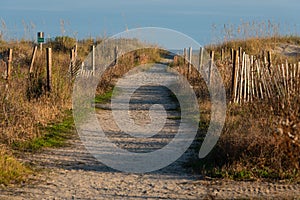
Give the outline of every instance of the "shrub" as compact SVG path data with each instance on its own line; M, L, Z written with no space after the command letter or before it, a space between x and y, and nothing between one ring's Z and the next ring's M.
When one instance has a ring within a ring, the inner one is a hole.
M73 38L66 36L59 36L55 38L53 42L52 40L50 43L54 51L58 51L66 53L69 53L69 50L74 47L76 43L76 39L74 38Z

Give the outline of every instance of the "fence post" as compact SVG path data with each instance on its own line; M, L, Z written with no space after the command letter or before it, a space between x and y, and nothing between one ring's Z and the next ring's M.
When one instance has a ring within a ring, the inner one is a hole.
M278 95L278 97L282 97L282 91L281 86L282 85L278 84L280 80L278 70L278 66L276 66L273 68L273 72L271 78L273 79L271 79L274 83L275 86L278 93L277 97Z
M202 47L200 47L199 58L199 69L200 73L201 73L203 62L203 54L204 48Z
M242 64L241 68L240 81L240 85L239 96L240 102L242 102L243 96L243 90L244 76L245 68L244 70L245 66L245 52L243 52L242 55L242 62L241 60ZM240 54L241 56L241 52L239 52Z
M234 49L232 47L230 52L231 54L231 61L235 60L234 59Z
M293 91L293 82L294 78L293 73L294 72L293 68L293 64L291 64L289 65L290 69L290 79L289 77L290 83L290 91Z
M9 80L11 76L11 70L12 66L11 65L12 61L13 57L12 59L13 55L12 54L13 51L10 47L8 50L8 58L7 63L6 80Z
M268 69L271 74L272 59L272 54L269 50L268 53Z
M76 58L76 49L74 48L72 48L70 52L70 67L69 71L71 76L71 80L73 78L75 66Z
M286 69L285 73L286 71L286 78L287 92L289 98L290 96L290 92L289 79L290 79L289 72L290 71L289 68L289 64L287 60L286 61L286 66L285 64Z
M94 76L95 74L95 45L93 45L92 48L92 72Z
M208 83L210 86L211 80L211 75L214 59L214 51L211 51L210 58L210 62L208 76Z
M252 54L250 57L250 64L251 80L251 94L250 101L253 101L254 96L255 96L254 81L254 57Z
M187 56L187 49L185 47L183 51L184 64L186 64Z
M297 66L296 62L293 66L293 81L292 85L293 87L293 91L296 92L296 91L297 86L296 88L297 84L296 86L297 75L296 77L297 73L296 74L297 70Z
M192 64L192 47L189 47L189 58L188 69L188 73L189 75L192 71L191 66L192 66L191 62Z
M237 94L237 87L238 71L239 67L238 62L238 57L239 53L237 49L236 51L233 52L233 62L232 79L232 88L231 90L232 94L232 98L233 102L237 103L237 98L236 100Z
M242 60L243 52L242 51L242 47L239 47L239 59Z
M225 52L223 48L221 50L221 61L224 61L225 57Z
M244 53L244 57L245 55L244 60L244 94L243 99L244 97L244 102L247 102L247 96L248 90L247 92L248 80L248 68L247 64L248 66L247 58L248 60L248 55Z
M37 49L39 47L35 46L34 47L31 60L31 64L29 70L30 75L32 72L33 74L33 69L36 55Z
M251 80L252 82L251 75L251 62L250 57L248 54L247 57L245 58L247 58L246 62L247 66L247 101L249 102L251 98L250 95L251 97Z
M260 65L260 61L259 59L256 63L257 75L257 79L260 95L261 99L264 99L263 91L262 86L263 88L262 84L263 86L262 82L262 78Z
M77 41L74 47L74 54L75 58L77 58L77 54L78 48Z
M284 66L286 65L282 64L281 67L282 76L283 80L284 90L284 94L287 94L287 84L286 79L287 81L285 74L285 67Z
M118 63L118 46L115 46L114 53L115 59L115 63L113 64L117 65Z
M47 48L46 50L47 66L47 83L46 88L47 86L47 92L51 92L52 82L52 50L51 48Z
M267 94L267 96L270 100L271 96L271 92L272 92L269 81L270 81L270 74L268 70L264 69L263 74L262 72L263 83L265 86L264 85L265 89L265 90Z
M265 54L264 52L263 61L265 66L267 66L268 65L267 60L267 56L266 58Z

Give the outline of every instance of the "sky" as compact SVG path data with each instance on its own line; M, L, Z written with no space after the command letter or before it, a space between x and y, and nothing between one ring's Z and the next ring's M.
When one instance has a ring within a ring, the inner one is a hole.
M263 1L259 0L211 0L207 1L199 0L114 0L107 1L101 0L35 0L3 0L0 4L0 29L3 36L7 39L25 38L35 40L37 31L44 31L46 38L51 38L62 35L65 35L81 39L89 37L108 37L129 29L147 27L159 27L172 29L183 33L191 37L201 44L215 43L231 37L237 37L236 32L231 30L238 30L238 27L248 27L240 25L255 22L256 26L256 34L262 34L257 30L262 28L270 20L273 25L275 24L279 32L283 34L300 34L300 1L296 0L267 0ZM225 24L228 29L223 29Z

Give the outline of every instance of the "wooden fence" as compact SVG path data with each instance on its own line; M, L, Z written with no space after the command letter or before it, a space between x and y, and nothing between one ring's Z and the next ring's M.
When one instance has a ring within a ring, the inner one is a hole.
M250 102L256 99L261 99L277 97L280 98L288 98L293 93L300 94L300 63L292 64L286 62L282 64L273 64L271 52L267 52L266 56L261 57L246 54L241 47L237 50L230 49L229 63L232 63L232 70L229 72L231 77L231 86L230 88L231 102L238 103ZM91 63L92 66L86 66L77 59L77 44L70 50L70 65L69 67L70 79L79 74L85 77L95 76L95 46L92 46ZM13 50L9 48L2 57L6 64L6 72L5 77L8 81L11 77L11 74ZM52 56L52 52L51 48L47 48L46 54L47 64L47 89L50 93L52 83L51 78ZM183 56L185 64L187 64L189 73L191 72L193 53L192 47L183 49ZM215 52L211 51L209 55L210 57L210 62L205 64L207 75L208 84L210 84L212 67L214 62ZM30 67L29 68L29 74L33 73L34 64L37 53L37 45L33 49ZM203 55L204 49L200 48L197 54L199 60L197 68L200 70L204 67L203 62ZM115 61L114 65L117 64L118 52L118 48L115 46L114 53ZM225 50L222 49L220 53L220 60L221 62L225 60Z
M300 62L295 64L291 64L287 62L283 64L272 64L271 57L271 52L268 53L268 59L265 57L262 59L249 55L244 52L240 54L238 50L234 52L233 66L232 83L232 98L233 102L238 103L253 101L253 99L260 99L277 97L280 98L289 98L291 93L299 93L300 91L299 79L300 71Z
M238 103L250 102L256 99L268 99L276 97L279 98L289 98L291 94L300 94L300 62L296 63L290 63L286 62L282 64L272 64L272 53L267 51L267 56L256 56L247 54L240 48L237 50L230 49L230 53L229 62L232 67L232 70L224 73L230 73L231 79L230 96L231 94L231 102ZM210 51L210 64L206 66L208 71L207 76L208 83L210 85L212 65L214 62L215 51ZM192 52L190 47L189 56L187 49L183 49L183 57L185 62L189 62L188 67L189 69L192 62ZM203 61L203 47L199 51L199 62L198 69L201 69ZM220 62L225 61L225 51L223 48L220 53ZM188 71L191 72L190 68Z

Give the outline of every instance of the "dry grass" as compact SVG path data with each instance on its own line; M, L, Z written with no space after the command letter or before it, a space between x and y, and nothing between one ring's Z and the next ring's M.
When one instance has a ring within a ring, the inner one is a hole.
M269 179L287 179L295 181L300 181L300 113L300 97L298 91L290 91L286 98L271 97L263 100L256 99L251 103L245 103L241 105L232 104L228 104L228 108L225 125L221 136L216 146L206 159L193 163L195 171L215 177L225 177L229 178L246 180ZM298 44L300 39L297 37L279 37L275 38L260 38L226 42L219 46L209 47L219 53L224 48L232 48L237 49L241 47L248 53L256 55L261 55L262 50L269 50L282 43ZM221 61L218 56L216 62L223 79L227 93L228 103L231 99L230 89L231 85L232 63L229 58L231 54L227 54L227 59ZM298 61L298 57L290 57L274 54L274 63L279 63L286 60L293 61ZM202 127L208 125L209 117L201 122L202 131L206 129ZM190 77L190 82L195 85L195 77ZM277 44L273 44L276 38ZM204 107L204 109L209 109L209 107ZM205 136L200 133L200 137Z
M1 145L0 146L0 185L7 185L13 183L19 183L25 180L27 175L31 173L31 170L22 164L17 161L12 155L9 150L7 150L5 146Z
M226 123L220 139L214 150L204 162L212 164L210 170L211 175L220 175L224 177L228 177L246 179L269 178L276 179L287 179L291 178L296 180L299 179L299 159L300 143L288 135L299 136L299 125L292 129L278 131L282 120L288 119L293 116L292 113L286 113L285 109L273 111L268 102L256 102L251 104L241 106L235 105L229 105ZM293 119L297 121L290 121L292 126L299 121L299 116ZM243 173L247 173L247 176L243 176ZM298 105L295 109L299 109Z
M162 57L162 56L165 52L156 48L144 48L146 49L141 49L122 55L118 60L117 64L112 67L107 68L105 72L103 74L97 88L97 92L96 95L101 95L113 89L113 88L116 83L117 79L121 77L129 71L134 68L147 63L151 63L160 62Z
M29 76L29 68L33 47L31 42L8 42L2 44L0 48L2 52L7 48L13 48L13 67L11 77L8 81L1 77L0 80L0 125L0 143L6 150L2 151L0 165L0 169L7 169L8 173L4 175L2 182L8 183L11 180L17 179L9 170L16 169L16 172L22 165L13 159L13 155L9 155L10 150L16 147L16 144L25 143L44 136L44 129L51 123L60 121L64 115L65 110L71 109L71 94L72 82L69 77L68 71L69 63L69 53L62 51L53 51L53 58L52 81L52 93L47 93L45 89L46 83L46 61L45 48L42 53L38 52L33 70L33 74ZM1 62L0 75L5 75L5 63ZM53 45L51 44L46 44L45 47Z
M228 41L218 45L209 46L207 50L214 50L216 54L215 57L215 63L221 74L226 91L228 106L226 121L222 134L216 146L213 150L205 159L198 161L192 161L191 163L196 173L201 173L209 176L230 178L238 180L279 179L286 179L296 181L300 181L300 97L298 91L292 91L284 98L273 97L262 100L256 99L252 102L239 105L229 103L231 100L232 62L230 58L230 49L232 48L236 50L240 47L249 54L254 55L260 58L264 56L262 52L273 51L273 64L289 62L298 62L299 56L291 57L277 53L273 50L282 44L299 45L300 37L289 36L283 37L271 37L261 38L257 37ZM183 58L177 57L171 66L178 70L182 74L186 76L193 87L199 99L200 110L201 114L200 119L198 140L202 141L207 131L210 119L210 101L208 92L204 82L194 68L188 75L188 63L184 64ZM225 51L225 59L221 61L220 53L223 48ZM271 83L271 87L275 87L274 83Z
M50 122L61 117L62 111L71 107L71 102L70 98L71 94L71 83L69 85L66 68L67 68L66 55L54 54L58 59L53 62L53 89L51 94L46 94L45 89L45 62L43 58L46 55L39 55L34 67L34 73L29 79L27 62L20 62L18 67L15 63L11 79L10 81L1 80L1 100L0 104L2 109L0 113L0 118L2 123L1 130L2 134L0 138L1 143L10 145L15 142L27 140L39 136L39 126L45 126ZM15 52L14 55L19 55L19 52Z

